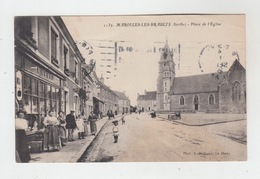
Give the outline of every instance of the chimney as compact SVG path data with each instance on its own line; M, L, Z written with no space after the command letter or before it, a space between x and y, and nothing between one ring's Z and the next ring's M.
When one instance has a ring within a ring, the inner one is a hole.
M145 96L146 94L146 88L145 90Z

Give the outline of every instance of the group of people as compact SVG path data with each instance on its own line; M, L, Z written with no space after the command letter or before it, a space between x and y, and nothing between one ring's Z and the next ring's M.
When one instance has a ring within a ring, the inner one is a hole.
M69 114L65 117L63 112L59 111L57 119L54 115L54 111L49 111L48 116L46 116L43 122L44 126L45 126L44 137L44 150L50 151L58 151L61 147L65 146L67 141L71 142L75 141L74 136L75 138L75 133L78 137L78 139L84 139L88 134L88 123L90 123L91 134L95 136L97 131L96 122L97 118L92 111L87 119L84 115L85 114L79 114L76 118L75 115L75 111L71 109L70 114Z
M47 116L44 118L43 123L44 128L43 131L43 151L59 151L60 148L66 146L66 143L75 141L75 135L77 135L79 139L84 139L89 133L88 124L90 127L91 135L96 135L97 131L97 124L96 126L97 117L92 111L88 118L83 114L79 114L78 116L75 116L75 111L71 110L69 115L65 116L63 111L59 111L56 118L54 111L49 111ZM18 111L17 113L15 125L16 127L16 144L17 162L28 162L30 159L30 152L28 147L28 143L26 135L26 131L29 131L28 121L25 118L25 111Z

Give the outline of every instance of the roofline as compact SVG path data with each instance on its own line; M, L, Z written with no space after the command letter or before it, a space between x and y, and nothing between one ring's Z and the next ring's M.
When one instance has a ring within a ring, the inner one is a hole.
M189 77L200 76L214 74L220 74L217 72L213 73L212 73L198 74L186 76L174 77L177 78L185 78ZM221 73L226 73L229 71L224 71Z
M201 91L203 92L199 92L185 93L179 93L173 94L175 93L171 93L168 95L182 95L193 94L204 93L208 93L219 92L217 91Z

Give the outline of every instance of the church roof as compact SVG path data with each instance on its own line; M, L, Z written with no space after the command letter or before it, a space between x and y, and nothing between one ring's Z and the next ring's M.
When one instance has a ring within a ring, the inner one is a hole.
M228 72L222 72L221 74L219 73L211 73L199 75L189 76L181 77L177 77L175 78L172 86L170 92L170 94L183 94L190 93L209 92L218 91L218 86L223 79L227 73Z
M145 95L138 95L137 101L138 100L156 100L156 91L147 91Z
M119 100L129 100L129 99L123 92L113 91L119 98Z

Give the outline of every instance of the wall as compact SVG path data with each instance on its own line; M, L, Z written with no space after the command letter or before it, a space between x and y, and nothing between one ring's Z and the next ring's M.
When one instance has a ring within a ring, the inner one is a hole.
M48 59L49 59L49 17L38 17L38 36L39 34L38 41L38 49L41 54Z
M235 70L231 70L227 75L226 79L224 79L219 88L220 104L220 112L227 113L246 113L246 74L245 70L240 68L240 69ZM240 97L241 97L239 101L233 101L232 98L232 84L236 81L238 81L240 84L241 88L240 92Z
M210 92L208 93L201 93L193 94L175 95L171 95L171 111L184 111L188 112L195 111L194 100L194 96L197 95L198 95L199 100L199 104L198 111L209 112L217 112L219 108L219 96L218 92ZM209 95L212 94L213 94L215 98L215 101L213 105L209 105ZM183 96L184 96L184 105L180 105L180 97Z

